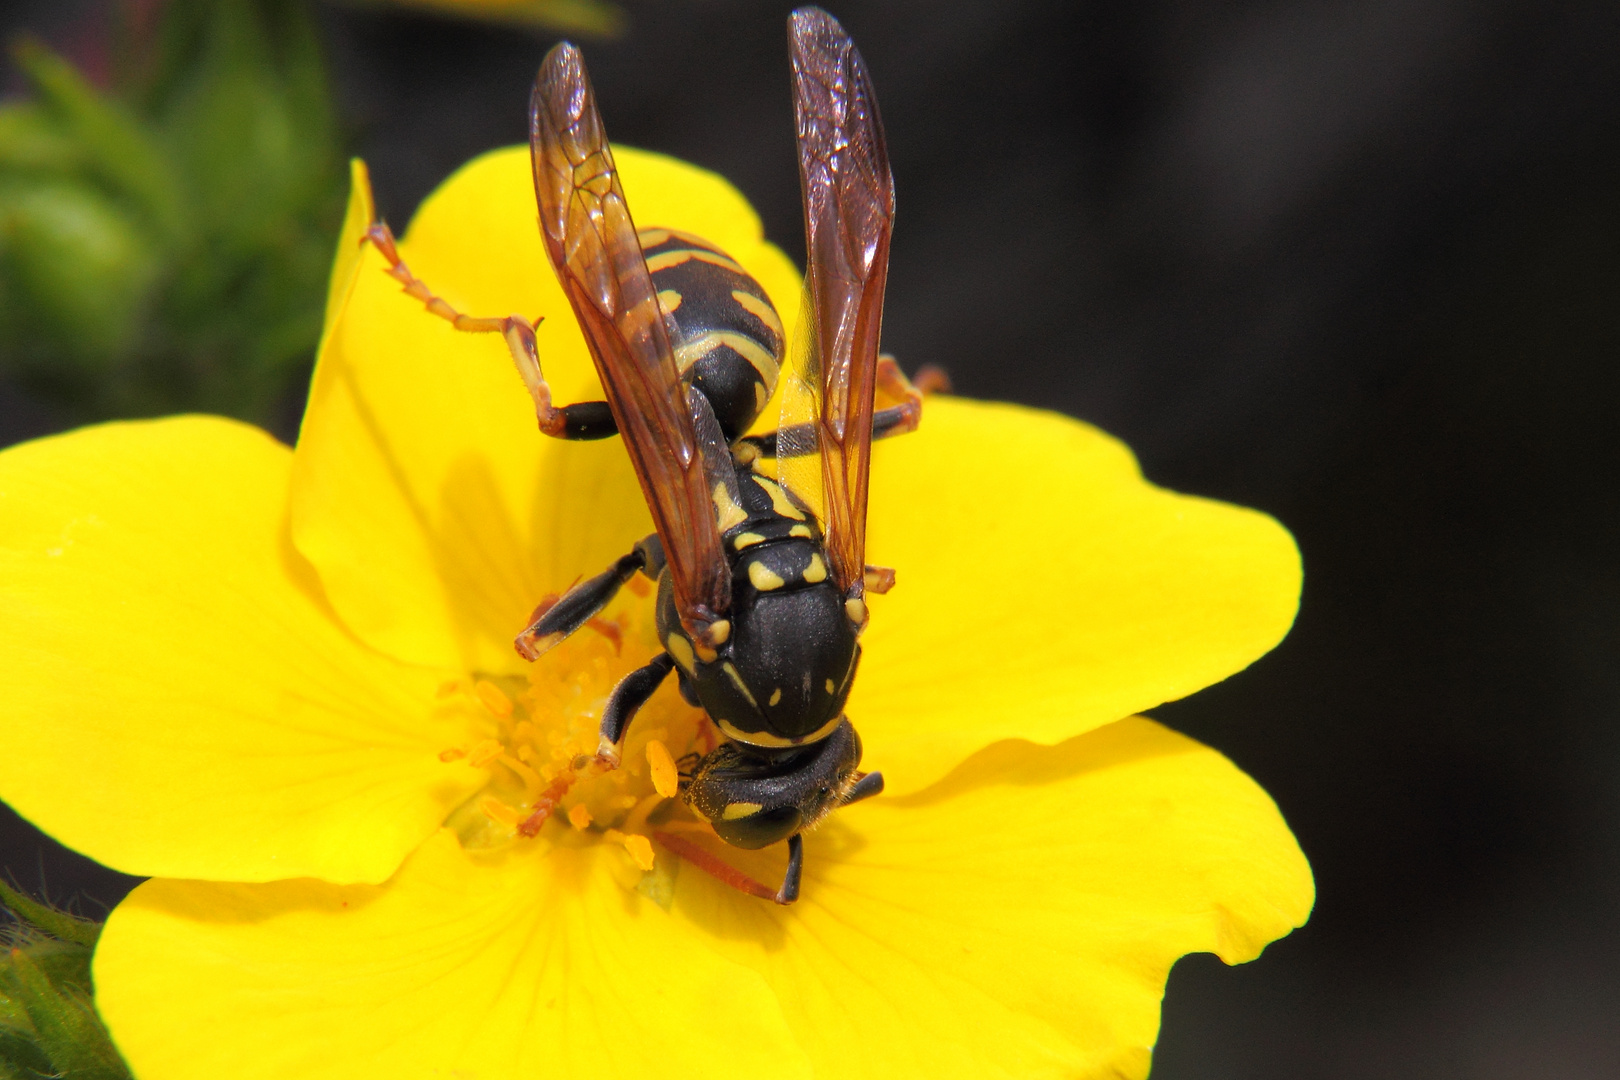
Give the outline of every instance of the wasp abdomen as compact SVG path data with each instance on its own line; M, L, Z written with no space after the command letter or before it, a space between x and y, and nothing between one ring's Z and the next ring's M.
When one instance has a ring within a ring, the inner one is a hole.
M643 229L638 236L665 318L674 325L675 357L682 376L708 397L728 443L742 435L762 411L776 384L783 350L783 325L762 287L723 251L701 238L668 229Z

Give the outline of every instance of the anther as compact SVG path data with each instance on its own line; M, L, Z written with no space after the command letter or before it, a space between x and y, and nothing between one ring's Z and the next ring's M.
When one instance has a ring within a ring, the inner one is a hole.
M604 835L608 839L622 844L632 859L641 870L650 872L654 867L654 855L649 838L638 834L626 834L616 829L607 829Z
M524 816L520 811L493 797L487 796L480 800L479 807L485 816L496 822L515 828L524 820Z
M467 751L459 748L449 748L442 751L438 754L438 758L441 762L448 763L467 757Z
M469 764L477 767L481 767L497 760L504 752L504 747L499 741L488 739L481 742L470 751L467 757Z
M588 808L582 802L570 808L567 817L571 825L577 830L583 831L588 828L592 821L592 816Z
M674 797L678 792L679 775L676 765L670 752L663 742L653 738L646 745L646 754L654 787L658 794L665 798Z
M513 709L513 702L501 689L492 683L484 680L479 680L474 687L478 699L491 714L503 719L511 716Z

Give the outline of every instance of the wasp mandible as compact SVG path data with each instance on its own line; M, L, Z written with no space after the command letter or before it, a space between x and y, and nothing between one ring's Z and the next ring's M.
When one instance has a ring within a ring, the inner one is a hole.
M603 712L598 753L574 771L613 769L634 714L673 671L686 702L704 710L725 739L681 776L681 797L727 843L750 850L786 840L789 865L774 900L789 904L799 896L803 832L834 809L882 791L881 773L860 771L861 741L843 712L860 658L859 638L869 619L865 593L887 591L895 574L864 562L871 440L916 429L923 395L878 348L895 198L883 131L866 65L840 23L819 8L802 8L790 16L789 35L808 258L804 328L784 368L783 322L763 289L723 251L697 236L633 224L580 51L568 42L553 47L543 62L531 98L531 156L544 243L592 354L607 400L554 406L542 372L532 325L521 318L475 319L457 313L408 273L381 223L369 233L409 292L462 329L503 333L533 398L541 432L562 439L623 438L657 530L602 573L580 583L542 610L514 644L532 661L585 625L638 573L657 581L656 628L663 651L617 683ZM574 775L554 782L521 830L534 836ZM782 422L774 433L747 435L780 384ZM877 389L897 404L877 409Z

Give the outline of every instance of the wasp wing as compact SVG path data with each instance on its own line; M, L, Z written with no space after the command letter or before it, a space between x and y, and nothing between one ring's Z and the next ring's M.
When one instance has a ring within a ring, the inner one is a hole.
M623 193L580 52L564 42L546 54L531 97L531 154L541 227L547 251L586 338L613 415L639 479L670 568L678 611L689 633L697 637L730 606L730 571L723 552L709 476L729 464L729 452L722 439L716 447L699 438L678 370L670 338Z
M839 23L820 8L803 8L789 18L800 169L806 218L808 311L807 357L800 371L815 402L814 438L820 462L826 543L835 579L847 596L862 593L872 418L883 299L894 208L892 178L874 92L861 56Z

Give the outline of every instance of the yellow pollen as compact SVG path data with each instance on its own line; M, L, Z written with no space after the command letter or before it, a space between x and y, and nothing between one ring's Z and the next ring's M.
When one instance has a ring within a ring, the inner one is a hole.
M479 801L479 808L483 814L493 821L514 828L522 822L527 815L513 807L493 797L486 796Z
M576 830L584 831L593 821L591 813L584 804L580 803L573 806L569 811L567 816L570 823Z
M644 871L653 870L655 862L653 850L647 837L637 834L627 834L615 829L608 829L604 834L608 840L621 843L637 866Z
M513 711L513 702L499 687L485 680L479 680L475 686L475 693L478 699L491 714L503 719L511 716Z
M678 792L678 771L674 760L665 744L657 739L651 739L646 746L646 754L654 787L657 793L664 798L674 797Z
M501 757L505 749L501 743L495 740L487 739L475 746L468 754L468 763L476 767L481 767L497 760Z

